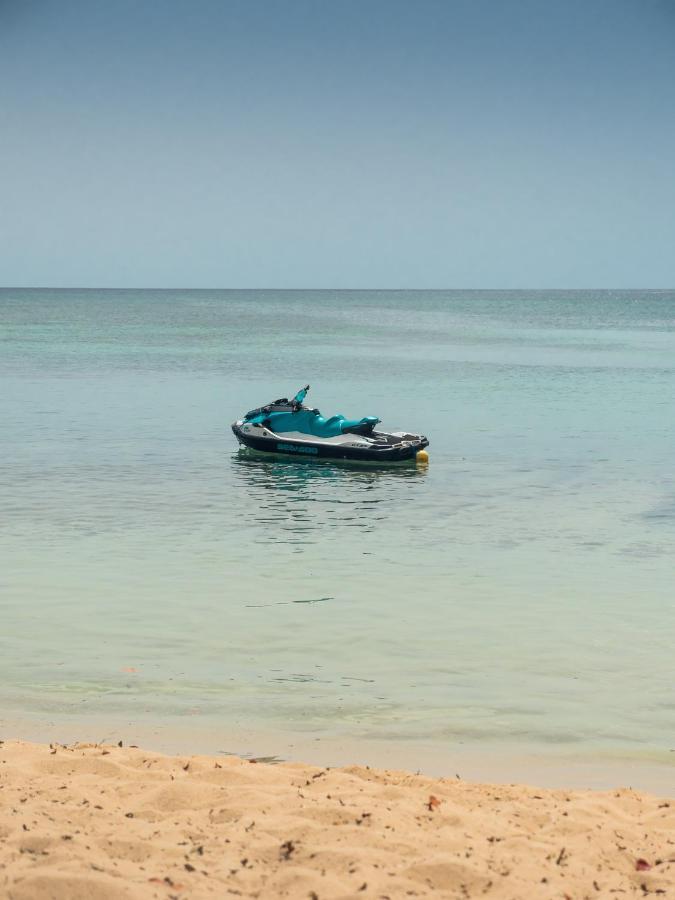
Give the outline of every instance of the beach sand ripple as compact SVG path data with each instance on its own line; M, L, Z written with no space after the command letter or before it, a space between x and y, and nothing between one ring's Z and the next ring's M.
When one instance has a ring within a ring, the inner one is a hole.
M6 741L0 745L0 896L15 900L116 900L244 897L345 898L447 897L452 898L536 898L675 897L675 802L623 789L607 792L546 790L522 786L494 786L358 767L326 769L294 764L269 765L227 757L169 757L139 749L95 745L51 746Z

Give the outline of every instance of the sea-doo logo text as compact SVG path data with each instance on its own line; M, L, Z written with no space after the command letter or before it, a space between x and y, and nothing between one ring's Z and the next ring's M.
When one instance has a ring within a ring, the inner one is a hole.
M307 447L301 446L282 443L277 443L277 449L281 451L288 452L295 452L311 454L318 454L318 449L314 447Z

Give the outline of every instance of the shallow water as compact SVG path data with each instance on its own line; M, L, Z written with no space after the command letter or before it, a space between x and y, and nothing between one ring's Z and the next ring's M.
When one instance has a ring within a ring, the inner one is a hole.
M299 737L428 744L443 750L462 746L528 748L673 761L675 722L675 465L675 292L290 292L1 290L0 294L2 465L0 476L0 589L3 596L0 721L50 722L65 730L105 716L127 724L209 732L225 749L234 728L297 733ZM311 382L310 402L326 414L379 415L386 425L429 434L430 466L382 470L308 461L253 458L238 451L228 423L246 411Z

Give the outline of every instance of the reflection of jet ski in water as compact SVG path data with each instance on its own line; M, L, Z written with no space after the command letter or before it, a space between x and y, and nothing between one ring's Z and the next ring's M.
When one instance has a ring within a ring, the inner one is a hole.
M234 423L232 429L239 442L253 450L306 458L319 457L367 462L382 462L387 463L418 459L425 462L428 458L425 449L429 442L425 436L400 432L385 433L374 429L381 420L370 415L359 420L349 420L340 414L325 419L318 410L302 406L309 388L308 384L291 400L283 398L247 413L244 418Z

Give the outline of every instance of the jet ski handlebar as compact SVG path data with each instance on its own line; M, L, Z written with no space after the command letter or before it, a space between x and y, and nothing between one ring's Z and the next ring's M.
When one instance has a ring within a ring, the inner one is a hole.
M311 385L307 385L299 390L290 402L287 398L280 398L262 407L251 410L244 416L245 420L249 420L262 414L266 415L272 412L293 412L302 409L302 404Z

